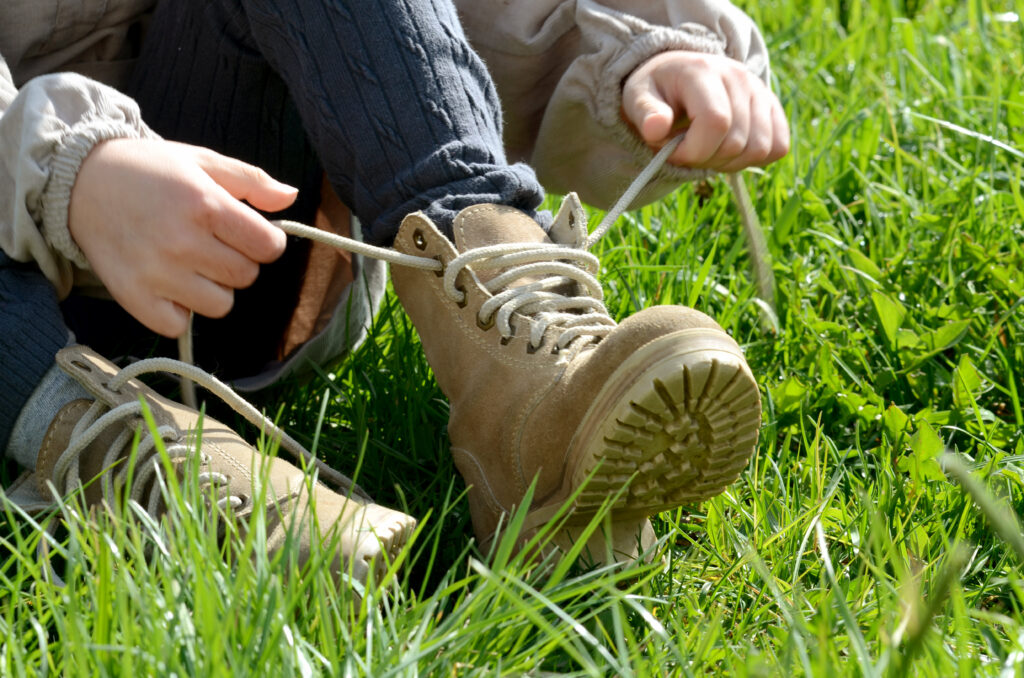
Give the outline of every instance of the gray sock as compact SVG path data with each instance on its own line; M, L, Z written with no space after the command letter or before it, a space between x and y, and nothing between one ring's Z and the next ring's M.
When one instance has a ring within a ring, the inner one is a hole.
M22 409L13 427L4 456L13 459L26 468L34 469L43 439L52 421L62 407L73 400L80 398L93 398L81 385L70 377L54 363L41 380Z

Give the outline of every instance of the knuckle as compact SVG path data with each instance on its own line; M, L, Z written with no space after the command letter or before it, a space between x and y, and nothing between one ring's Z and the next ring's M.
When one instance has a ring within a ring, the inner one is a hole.
M702 52L694 52L686 54L688 62L698 69L705 70L712 70L720 68L722 63L718 56Z
M719 148L717 155L726 158L734 158L740 155L747 146L746 139L738 134L734 133L728 135L723 141Z
M169 315L165 322L164 333L168 336L177 337L185 333L187 329L187 321L183 314L174 313Z
M753 162L762 162L769 159L772 155L773 147L771 140L764 136L758 135L751 138L748 144L747 151Z
M285 251L287 240L283 233L278 231L273 226L263 232L262 245L263 252L259 260L262 263L269 263L275 260Z
M234 301L234 295L232 291L221 287L221 292L211 296L204 314L212 318L221 318L227 315L231 311Z
M206 225L212 221L220 211L219 203L204 190L198 186L189 186L186 190L182 198L185 211L195 223Z
M182 208L191 212L200 211L208 200L205 192L196 182L182 182L180 185L181 191L179 196L177 196L180 201Z
M748 76L752 75L742 63L736 60L728 58L725 58L718 61L724 73L731 77L738 79L745 80Z
M238 172L245 180L251 183L264 183L270 179L269 175L262 169L258 167L242 161L236 161L236 167Z
M736 73L736 77L741 79L753 90L767 90L767 85L759 76L747 69L745 65L739 62L734 62L733 67Z
M788 137L785 138L777 139L773 145L771 154L773 161L783 157L789 153L790 149L790 141Z
M654 114L658 112L658 102L654 100L651 96L643 95L636 101L636 106L640 115L643 116L650 114Z
M170 229L164 237L162 246L164 254L172 261L181 261L190 257L192 253L191 240L180 229Z
M221 156L211 149L201 146L194 146L190 145L186 147L193 156L195 162L202 166L207 167L215 165L220 160Z
M227 214L226 207L213 198L207 198L202 206L200 211L197 215L196 222L204 231L211 234L217 231L217 226L226 220Z
M273 182L273 180L269 173L267 173L264 169L250 165L251 170L253 178L260 183L269 183Z
M688 151L679 157L679 165L686 167L697 169L705 168L706 164L709 159L706 155L692 151Z
M717 107L713 108L709 108L705 117L705 124L710 131L717 133L725 134L730 129L732 122L732 115L729 109L722 107Z
M247 288L255 282L259 272L259 266L253 262L247 260L239 265L234 273L233 277L234 287L238 289Z
M188 313L183 309L167 301L166 307L158 314L154 316L150 316L149 322L142 322L154 331L168 337L176 337L181 335L187 330L188 320Z

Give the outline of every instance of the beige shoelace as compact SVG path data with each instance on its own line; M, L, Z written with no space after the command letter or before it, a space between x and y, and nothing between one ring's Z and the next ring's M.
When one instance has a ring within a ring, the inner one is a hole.
M319 460L220 380L199 368L180 361L167 358L152 358L136 362L122 369L107 383L107 387L116 392L130 380L144 374L159 372L174 374L199 385L220 398L249 422L274 438L298 460L317 467L321 478L342 491L370 501L369 496L348 478ZM73 428L68 446L55 463L53 479L57 489L63 494L71 493L79 483L79 462L81 453L111 426L142 414L142 402L130 402L110 408L97 399ZM156 515L162 499L160 483L151 482L160 470L160 458L155 452L158 438L162 441L171 462L179 463L190 457L189 443L175 427L165 425L158 428L155 434L147 431L138 444L137 457L141 462L136 469L129 498L144 506L151 515ZM127 425L111 443L104 455L102 469L112 468L130 444L135 433L135 427ZM101 477L103 496L110 501L115 486L124 487L129 471L129 464L122 464L116 474L106 473ZM211 471L200 471L198 478L200 487L226 487L229 479L223 474ZM226 494L216 503L237 509L245 502L242 497ZM200 463L205 466L210 460L200 450ZM143 496L149 486L149 497Z

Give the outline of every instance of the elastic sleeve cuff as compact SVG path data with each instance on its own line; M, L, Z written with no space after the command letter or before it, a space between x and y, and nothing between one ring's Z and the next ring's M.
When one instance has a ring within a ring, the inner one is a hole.
M68 227L70 196L78 173L85 159L96 145L107 140L126 138L160 138L140 121L127 122L112 120L85 121L70 128L69 133L58 146L51 162L50 175L42 196L43 234L50 246L81 270L89 270L90 266L82 251L74 241Z
M718 36L708 28L695 23L687 23L674 28L652 26L643 33L634 37L626 48L608 64L607 77L603 78L600 88L597 93L598 116L601 123L607 126L612 126L622 121L619 114L622 103L622 85L626 78L641 64L659 53L676 50L721 55L725 53L725 46Z
M631 125L624 121L621 115L623 82L634 70L651 57L663 52L676 50L718 55L725 55L725 45L716 33L701 24L685 23L674 28L655 26L635 37L621 55L612 60L608 67L608 77L603 80L597 94L597 121L611 130L613 136L624 148L629 150L639 166L645 166L653 157L654 153L643 141ZM667 180L679 183L701 180L715 174L709 170L682 168L666 164L652 183Z

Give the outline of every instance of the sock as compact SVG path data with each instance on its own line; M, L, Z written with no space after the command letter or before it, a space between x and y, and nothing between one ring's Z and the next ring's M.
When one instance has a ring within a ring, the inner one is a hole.
M52 421L63 406L77 398L91 398L90 394L76 381L69 376L54 363L32 393L16 420L8 441L5 456L14 460L26 468L34 469L43 439Z
M13 260L0 250L0 453L6 449L14 423L47 372L54 366L56 353L73 340L63 318L55 290L34 262L24 263Z

